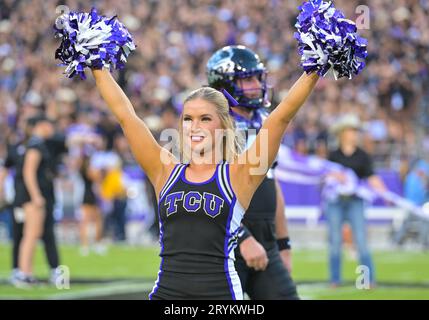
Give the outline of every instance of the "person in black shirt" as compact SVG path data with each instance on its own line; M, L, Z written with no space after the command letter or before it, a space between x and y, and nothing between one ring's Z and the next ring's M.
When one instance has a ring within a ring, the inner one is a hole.
M5 161L4 161L2 170L0 174L0 197L3 196L3 190L4 182L9 172L16 168L22 160L25 152L25 148L26 138L21 141L16 143L8 144L7 149L7 155ZM23 229L23 216L21 211L18 207L17 209L14 201L10 204L12 211L12 242L12 266L13 270L12 275L12 280L18 269L18 262L19 248L22 237ZM15 194L19 192L19 188L23 184L18 182L19 176L14 175L14 188Z
M325 212L328 224L329 242L330 251L329 253L330 283L333 288L341 284L341 259L342 227L344 222L348 221L352 230L354 242L359 253L360 263L368 268L370 281L373 286L375 283L375 278L373 262L367 245L364 212L364 204L363 200L355 195L346 196L340 195L333 200L328 200L325 204ZM369 155L365 151L358 147L358 131L361 126L359 118L351 113L342 117L332 128L333 133L337 135L339 143L339 148L329 153L328 159L353 170L359 179L367 179L370 186L379 191L385 191L386 187L382 181L374 172L372 162ZM334 172L330 174L341 183L346 182L346 176L341 172Z
M13 203L10 204L13 210L12 217L13 226L12 261L12 270L11 283L15 284L19 282L21 277L19 270L19 253L21 241L23 237L24 219L25 221L24 213L22 207L22 195L26 193L22 172L24 157L29 140L32 134L34 123L38 121L37 117L28 119L23 137L18 140L8 144L7 149L7 155L3 164L3 168L0 174L0 198L3 193L2 188L8 172L12 172L14 179L14 191L15 195ZM56 276L56 269L59 264L58 254L53 230L54 224L53 217L51 213L44 221L44 225L42 239L48 263L51 270L50 282L55 282ZM53 158L49 163L54 174L56 175L57 167L61 160L61 156L67 151L65 136L61 134L56 134L46 140L46 144L49 151Z
M32 284L35 280L33 276L33 257L38 240L41 236L44 240L48 261L52 269L58 268L58 253L53 230L54 220L53 216L54 194L53 180L55 175L55 165L57 161L56 157L49 149L47 140L54 136L54 126L52 122L42 114L29 119L28 123L32 127L31 136L25 146L24 154L18 162L15 180L15 206L24 210L24 220L23 235L19 249L19 257L18 262L20 273L16 280L16 284ZM55 141L52 145L58 145Z

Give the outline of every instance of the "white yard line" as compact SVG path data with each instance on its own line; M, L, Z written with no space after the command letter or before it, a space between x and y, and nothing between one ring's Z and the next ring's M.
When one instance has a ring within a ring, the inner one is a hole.
M123 282L111 284L105 284L102 288L98 288L90 289L79 292L67 293L66 290L61 290L65 292L57 294L46 297L50 300L75 299L101 298L104 296L109 296L114 295L139 293L146 292L150 292L154 286L154 282L139 283L129 282Z

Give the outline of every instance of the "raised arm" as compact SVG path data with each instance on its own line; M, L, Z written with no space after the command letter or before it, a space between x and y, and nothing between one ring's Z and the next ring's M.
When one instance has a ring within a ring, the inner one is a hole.
M158 189L160 182L161 184L166 173L173 164L168 164L164 165L161 161L161 152L169 153L157 143L150 131L142 120L137 116L131 103L123 91L114 79L108 70L104 69L102 70L93 70L93 74L99 91L104 100L119 122L130 145L132 151L137 161L143 169L156 189ZM167 157L173 159L171 154L168 154Z
M242 199L239 199L242 205L247 206L250 202L252 195L263 179L274 161L278 152L282 138L288 125L312 91L318 80L319 76L313 73L308 76L305 72L291 88L288 94L268 117L264 123L255 140L248 150L240 155L236 165L231 166L233 188L241 195ZM243 179L248 183L242 183Z

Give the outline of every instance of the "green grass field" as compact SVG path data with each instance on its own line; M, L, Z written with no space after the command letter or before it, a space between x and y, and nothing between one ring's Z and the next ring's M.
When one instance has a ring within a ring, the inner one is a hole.
M111 246L107 255L99 256L92 254L86 257L80 257L78 247L68 246L61 246L61 254L62 264L68 266L70 270L71 280L70 289L59 290L46 284L36 288L28 289L17 289L7 283L10 272L10 247L6 245L0 245L0 299L54 299L97 298L110 295L123 295L127 298L145 298L152 287L157 274L159 265L158 248L152 248L121 246ZM293 277L297 284L299 293L303 299L429 299L429 253L396 251L392 252L374 252L374 256L378 285L374 290L357 290L354 284L357 276L355 272L357 263L344 258L343 274L345 282L344 286L334 289L329 288L326 280L328 275L327 262L327 255L326 251L308 250L294 250L293 255ZM36 276L47 279L49 272L40 246L35 259L35 268Z

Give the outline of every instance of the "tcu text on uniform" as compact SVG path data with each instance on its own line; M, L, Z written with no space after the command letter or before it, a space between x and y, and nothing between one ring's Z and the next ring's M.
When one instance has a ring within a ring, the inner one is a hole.
M184 191L176 192L167 195L165 199L164 203L167 207L167 217L177 212L178 202L183 201L183 208L188 212L197 212L202 206L205 213L209 216L213 218L220 214L222 208L224 204L224 200L218 196L211 193L205 192L201 193L197 191L190 191L185 194Z

